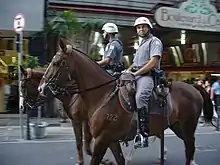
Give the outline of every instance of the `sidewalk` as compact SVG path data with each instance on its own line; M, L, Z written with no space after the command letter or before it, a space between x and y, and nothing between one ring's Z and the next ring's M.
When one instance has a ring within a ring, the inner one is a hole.
M46 128L46 137L42 139L34 139L31 141L35 140L40 141L49 141L70 140L75 140L75 136L74 135L72 126L69 122L67 123L60 123L60 118L42 118L41 121L45 121L49 124ZM9 142L16 142L22 140L20 136L19 115L13 115L9 114L5 115L0 114L0 143ZM196 134L210 134L214 133L215 134L220 132L216 132L214 127L210 126L202 127L199 124L196 131ZM166 129L168 130L165 130L165 136L168 137L172 136L176 136L170 129ZM26 138L26 124L24 127L24 135ZM34 122L37 120L35 119L31 119L30 122ZM24 123L26 123L26 118L24 118Z
M19 126L20 117L19 114L0 114L0 127L3 126ZM47 122L49 127L54 126L60 126L61 124L60 122L61 118L41 118L41 121ZM36 122L36 118L30 118L30 122ZM23 118L23 122L26 123L26 116L24 113Z
M12 142L16 141L21 140L20 135L21 131L20 130L19 120L20 118L19 114L0 114L0 142ZM43 121L47 123L48 125L46 129L46 137L43 139L41 140L56 140L63 139L68 140L73 139L74 136L72 126L69 121L69 119L67 123L62 123L60 122L61 118L41 118L40 121ZM26 138L26 115L23 115L24 131L24 135ZM35 123L37 119L35 118L30 118L30 123ZM32 133L33 136L33 129L31 129Z

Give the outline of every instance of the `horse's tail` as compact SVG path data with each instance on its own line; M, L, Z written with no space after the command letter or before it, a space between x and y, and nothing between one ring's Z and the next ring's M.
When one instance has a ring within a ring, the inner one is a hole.
M211 122L212 124L213 112L214 111L213 108L212 100L211 100L209 95L203 87L199 85L195 84L193 86L199 91L203 98L204 102L203 106L203 110L204 118L206 122Z

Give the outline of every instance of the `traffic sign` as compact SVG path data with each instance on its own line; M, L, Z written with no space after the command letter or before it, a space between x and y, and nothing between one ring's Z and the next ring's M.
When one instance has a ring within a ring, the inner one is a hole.
M25 19L23 15L23 14L20 13L18 14L14 17L14 28L15 32L18 32L16 33L23 31L25 24Z
M25 26L25 19L23 15L24 14L18 13L14 18L14 29L17 34L17 42L18 50L17 48L18 54L18 75L19 91L19 105L20 123L21 132L20 137L21 135L21 139L24 138L24 134L23 119L23 99L24 99L22 95L20 94L21 88L21 71L20 67L22 63L22 53L23 47L22 49L23 43L23 30Z

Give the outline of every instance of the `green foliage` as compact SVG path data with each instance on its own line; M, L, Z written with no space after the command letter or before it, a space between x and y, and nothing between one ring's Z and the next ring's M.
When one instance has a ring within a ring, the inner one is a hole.
M82 32L89 33L92 31L100 31L100 30L105 22L102 20L88 20L84 22L83 22L81 26L82 26Z
M89 57L94 60L101 60L101 56L99 52L100 48L96 45L94 49L90 55L89 53Z
M36 34L35 36L57 36L64 37L71 36L75 34L80 31L80 24L75 16L74 12L72 11L68 11L66 10L62 12L60 12L52 10L48 10L48 17L45 23L45 24L44 28L42 32Z
M26 58L26 62L25 60L24 67L27 68L31 68L31 69L35 68L39 66L38 57L27 55Z

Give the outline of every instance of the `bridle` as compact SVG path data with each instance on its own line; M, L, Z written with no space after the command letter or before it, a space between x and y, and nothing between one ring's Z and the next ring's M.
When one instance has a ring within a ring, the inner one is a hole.
M33 86L33 89L37 89L38 85L37 85L32 82L30 77L26 77L28 78L23 78L21 81L21 89L22 87L21 92L22 94L21 98L22 96L24 100L24 105L28 106L29 108L33 108L38 107L38 106L43 104L46 101L44 101L45 99L41 96L38 95L36 98L31 97L33 96L28 95L27 87L28 88L30 87L28 86Z
M119 78L113 78L115 79L106 82L102 84L92 87L83 90L79 90L75 84L76 83L70 84L73 86L70 90L68 87L62 87L56 84L57 80L58 81L61 74L61 69L65 69L68 73L67 72L70 81L73 81L74 79L71 75L68 64L65 57L61 57L61 63L54 76L50 79L48 81L46 84L46 88L47 86L51 92L55 95L60 94L64 95L65 94L69 95L83 93L94 90L107 85L111 83L116 82L116 80ZM88 56L85 53L71 46L71 52L70 49L68 53L72 53L73 49L74 50L78 52L81 53L86 56Z

